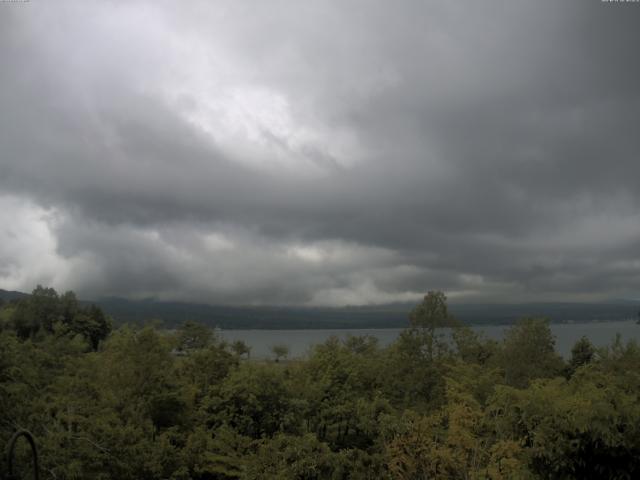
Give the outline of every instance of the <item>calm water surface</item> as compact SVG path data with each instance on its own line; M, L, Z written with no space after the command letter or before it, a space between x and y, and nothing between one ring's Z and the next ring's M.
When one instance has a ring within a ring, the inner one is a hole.
M270 348L275 345L287 345L290 350L290 357L304 357L313 345L324 343L330 336L336 336L342 339L352 336L370 335L378 338L380 345L385 346L393 342L398 336L402 329L318 329L316 330L226 330L219 333L226 341L243 340L251 347L251 354L253 358L262 358L272 356ZM552 324L551 329L556 339L556 350L564 356L569 356L572 345L584 335L596 346L603 346L611 344L618 332L624 342L633 339L640 341L640 326L632 321L621 321L619 322L598 322L563 324ZM493 339L501 340L504 332L509 326L473 326L473 330Z

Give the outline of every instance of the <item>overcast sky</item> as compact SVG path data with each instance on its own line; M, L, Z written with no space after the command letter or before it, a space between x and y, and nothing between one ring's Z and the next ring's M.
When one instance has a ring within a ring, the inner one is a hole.
M30 291L38 283L77 291L84 299L110 295L239 304L351 305L416 300L427 290L440 289L459 301L591 300L640 297L640 3L604 3L599 0L535 1L196 1L33 1L25 3L0 2L0 288Z

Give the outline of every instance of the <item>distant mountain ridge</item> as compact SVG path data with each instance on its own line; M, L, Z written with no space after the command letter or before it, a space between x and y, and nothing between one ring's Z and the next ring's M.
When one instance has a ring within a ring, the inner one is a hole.
M140 324L156 320L166 327L173 328L185 321L190 320L225 329L311 329L370 328L401 328L408 325L408 315L415 304L403 303L369 306L331 307L227 306L182 302L159 301L154 299L132 300L116 297L111 297L82 303L94 303L99 306L119 324L131 323ZM450 312L462 322L473 325L510 324L524 317L546 317L555 323L603 321L638 320L640 301L612 300L598 303L560 303L486 304L449 304ZM27 297L25 293L0 290L0 297L6 301Z
M400 328L408 326L409 313L415 304L391 304L375 306L343 307L280 307L270 306L252 307L208 305L204 304L147 300L130 300L119 298L101 299L95 303L120 323L137 323L154 319L161 320L166 326L176 326L187 319L226 329L307 329L366 328ZM637 318L640 302L614 302L608 303L539 303L517 304L450 304L449 309L451 314L464 323L478 325L487 324L510 324L524 317L545 317L556 323L633 320Z
M24 298L29 296L29 294L17 291L9 291L1 289L0 290L0 299L7 301Z
M139 321L160 320L167 326L176 326L186 320L191 320L226 329L297 329L372 328L405 327L408 322L408 313L413 306L350 307L332 308L270 306L227 306L180 302L173 302L150 300L131 300L119 298L109 298L95 301L101 308L119 322L128 323L138 323Z

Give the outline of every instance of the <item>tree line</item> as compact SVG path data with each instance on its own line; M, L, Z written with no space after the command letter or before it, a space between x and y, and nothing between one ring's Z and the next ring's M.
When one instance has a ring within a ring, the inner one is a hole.
M248 347L240 342L228 345L205 326L189 321L175 331L125 325L112 331L109 319L95 307L79 305L71 292L59 296L53 289L38 287L32 296L0 306L0 441L4 444L16 429L26 428L36 436L41 456L42 479L196 479L535 479L636 478L640 472L640 349L634 341L624 345L618 337L608 347L597 349L585 338L576 343L567 361L557 354L547 320L524 319L509 329L501 341L490 340L460 324L449 314L444 293L431 291L411 313L407 327L393 344L382 348L373 337L332 338L314 348L306 358L274 362L250 358ZM24 457L18 463L25 473L30 466Z

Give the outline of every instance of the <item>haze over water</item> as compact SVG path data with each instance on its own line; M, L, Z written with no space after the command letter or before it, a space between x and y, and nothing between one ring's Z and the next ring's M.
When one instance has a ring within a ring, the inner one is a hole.
M379 341L380 346L386 346L393 342L403 330L398 328L386 329L329 329L295 330L224 330L219 332L226 341L242 340L252 348L251 355L255 358L264 358L272 356L270 348L275 345L287 345L290 349L290 358L302 357L306 355L313 346L324 342L333 335L343 340L349 336L363 336L368 335L376 337ZM614 341L616 334L620 334L624 343L633 339L640 341L640 326L633 321L620 321L618 322L595 322L560 324L551 324L550 328L556 339L556 350L565 357L569 356L572 347L582 336L586 336L597 348L609 345ZM484 334L488 338L500 341L503 337L505 331L509 326L504 325L472 326L473 331Z

